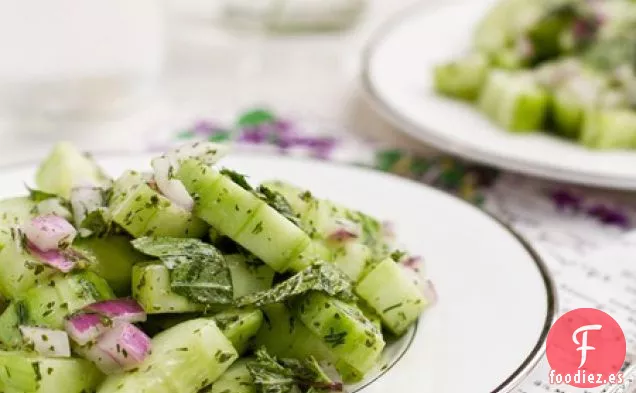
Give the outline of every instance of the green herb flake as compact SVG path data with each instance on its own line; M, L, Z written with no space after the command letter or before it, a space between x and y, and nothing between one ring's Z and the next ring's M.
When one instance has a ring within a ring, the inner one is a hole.
M249 306L253 306L260 307L268 304L279 303L287 300L293 297L312 291L317 291L322 292L345 301L353 301L356 299L352 289L352 284L348 278L336 268L329 264L324 262L320 262L306 268L302 271L281 282L269 290L261 291L249 294L237 299L236 305L240 307Z
M142 253L159 258L166 267L171 270L171 287L174 292L198 303L205 304L230 304L233 300L233 289L230 272L225 259L217 248L198 239L164 238L143 237L133 241L132 245Z

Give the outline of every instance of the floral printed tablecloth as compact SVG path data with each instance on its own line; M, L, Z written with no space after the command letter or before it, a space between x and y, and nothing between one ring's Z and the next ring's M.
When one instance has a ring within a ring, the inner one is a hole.
M636 237L629 233L636 224L636 200L633 194L589 189L548 182L465 162L442 155L419 156L368 140L361 140L335 124L327 124L311 119L287 117L262 108L256 108L239 114L232 122L220 122L216 119L199 119L161 136L153 134L150 149L164 149L172 145L195 140L232 142L236 150L266 152L273 154L300 155L350 164L370 167L413 179L456 195L495 215L515 229L528 240L545 260L554 277L558 290L560 313L579 307L594 307L603 309L619 321L627 336L629 360L636 349L636 305L636 280L628 279L636 276L636 259L630 256L636 252ZM526 393L552 392L557 393L583 392L581 389L551 385L546 382L548 367L545 359L516 391ZM600 392L600 387L587 392Z

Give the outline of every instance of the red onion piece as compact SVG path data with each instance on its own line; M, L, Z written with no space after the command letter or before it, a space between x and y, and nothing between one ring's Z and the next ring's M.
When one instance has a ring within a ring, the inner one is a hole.
M360 237L359 228L357 224L349 220L337 220L337 228L328 236L328 240L338 242L343 242Z
M430 305L437 303L438 299L438 295L434 285L431 280L425 280L421 288L423 294L425 298L429 301Z
M29 242L27 245L29 252L35 257L43 263L52 267L62 272L67 273L74 269L76 265L76 260L71 258L62 250L55 250L43 251L38 248L33 244Z
M345 241L357 238L358 236L357 234L345 229L341 228L329 235L328 240L338 242L345 242Z
M75 348L75 350L78 354L95 364L100 371L107 375L115 374L121 372L121 366L117 362L115 358L102 349L95 345L87 345L87 346Z
M69 338L66 332L61 330L56 330L37 327L25 326L20 326L19 329L25 341L28 345L32 345L34 350L40 354L49 357L71 357L71 352Z
M410 256L400 262L403 267L410 269L417 273L421 273L423 266L423 261L421 257L419 256Z
M40 251L49 251L63 248L72 243L77 233L74 227L67 221L63 218L55 215L45 215L34 218L23 225L22 230L29 241Z
M108 300L91 304L85 307L84 311L95 313L109 318L113 320L118 321L133 323L146 321L147 317L144 310L137 301L131 298Z
M151 344L151 339L142 331L134 325L126 322L115 322L114 327L99 338L95 346L109 355L124 370L128 370L135 367L145 359L150 354Z
M97 339L101 335L107 331L108 327L102 316L95 314L87 314L81 313L73 316L67 320L65 325L66 331L72 340L81 345L85 345Z

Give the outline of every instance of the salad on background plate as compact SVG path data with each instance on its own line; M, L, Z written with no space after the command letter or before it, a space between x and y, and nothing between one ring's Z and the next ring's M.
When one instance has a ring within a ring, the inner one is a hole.
M498 126L513 132L530 132L542 130L594 149L636 149L636 23L636 3L629 0L604 1L595 0L501 0L496 2L474 28L471 48L461 56L434 68L434 85L437 93L470 103Z
M23 195L0 200L0 292L5 302L0 317L0 392L134 393L230 393L338 392L385 367L382 355L388 344L409 333L423 312L435 304L436 294L430 281L424 278L419 258L397 247L390 226L361 211L322 198L305 189L277 179L252 185L244 175L222 166L227 146L206 142L189 144L151 159L151 171L131 169L112 179L95 161L64 142L57 145L36 171L35 185Z

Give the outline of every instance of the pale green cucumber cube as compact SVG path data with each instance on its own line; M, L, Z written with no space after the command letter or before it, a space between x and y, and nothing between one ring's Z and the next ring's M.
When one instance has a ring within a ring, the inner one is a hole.
M630 149L636 147L636 113L627 109L595 109L587 112L586 115L584 129L581 139L582 143L592 148L599 149Z
M350 242L347 242L334 250L333 257L333 263L354 282L358 281L363 273L367 265L373 258L373 254L370 248L363 244Z
M9 228L0 228L0 293L11 300L22 295L29 289L40 283L47 281L57 271L48 267L32 256L24 247L19 232Z
M274 270L280 272L287 270L292 259L299 255L312 242L306 233L267 204L263 203L257 209L250 220L236 237L236 241L265 262Z
M171 286L170 272L167 267L160 263L147 262L135 265L132 270L132 295L144 309L149 314L185 313L203 310L203 305L191 301L185 297L173 292Z
M30 393L80 393L93 392L104 378L103 374L91 363L86 360L77 358L46 358L23 352L0 352L0 379L7 391Z
M91 158L80 152L70 143L62 142L55 145L48 157L42 162L36 173L36 184L39 189L46 192L55 194L69 199L72 187L91 185L89 186L107 186L111 183L110 180Z
M204 165L196 160L187 160L179 167L178 177L183 183L188 191L194 198L196 202L195 209L195 214L227 236L234 239L254 214L257 208L264 203L253 194L238 185L215 169Z
M250 372L247 367L248 359L239 359L220 377L215 381L210 390L210 393L256 393L256 388L253 383L253 379Z
M557 132L562 135L569 138L577 139L582 128L583 116L585 107L574 94L569 91L561 89L556 91L553 97L552 104L552 109L553 119Z
M23 338L18 326L27 324L26 314L21 303L17 302L12 302L4 311L0 316L0 348L7 350L12 350L21 348L23 344Z
M244 353L247 348L250 341L256 334L260 328L263 322L263 313L258 309L234 309L221 312L213 317L219 327L223 333L230 341L239 354Z
M168 199L160 194L145 183L139 183L113 198L111 209L112 219L134 237L150 236L183 237L202 237L207 229L206 225L190 213L175 205Z
M62 329L67 316L88 305L100 301L114 299L114 294L104 279L89 271L85 271L65 276L57 276L49 281L27 291L21 300L26 310L29 320L35 324L56 329Z
M117 296L122 297L128 296L131 292L131 286L132 268L135 263L141 262L147 260L146 256L140 253L133 248L128 238L124 236L118 236L98 237L94 236L87 238L79 238L74 242L74 246L79 250L89 255L95 262L89 266L89 270L93 271L106 280Z
M312 264L317 261L332 261L332 253L327 246L326 246L321 242L313 241L299 254L293 258L289 266L290 271L299 272L310 266Z
M318 336L313 333L283 304L271 304L263 307L264 321L254 339L254 348L264 346L273 356L301 359L305 359L312 355L316 360L329 362L335 366L345 382L357 382L363 377L362 373L349 365L338 357Z
M532 75L524 72L512 73L498 70L491 72L479 100L479 107L493 122L510 131L537 131L543 128L550 102L550 95L533 80Z
M212 319L200 318L179 324L155 336L152 341L152 353L133 372L111 376L98 388L97 393L154 393L158 392L183 393L193 393L206 388L215 382L231 365L239 357L232 344L223 334Z
M454 61L435 67L434 72L434 84L436 91L444 95L455 98L471 101L477 98L488 74L489 61L485 54L476 53Z
M271 288L275 273L270 267L264 264L253 266L249 265L243 255L237 254L226 255L225 259L231 274L233 289L233 298L237 299L254 292L264 291Z
M376 266L359 281L355 288L357 294L381 317L384 325L394 334L401 335L416 321L430 302L422 294L415 282L407 275L397 263L389 257Z
M294 312L307 328L321 339L336 356L362 373L369 371L376 363L385 345L381 332L369 321L357 307L317 292L305 295L294 305Z
M15 197L13 198L8 198L0 200L0 226L16 226L33 217L33 212L38 205L28 197Z

